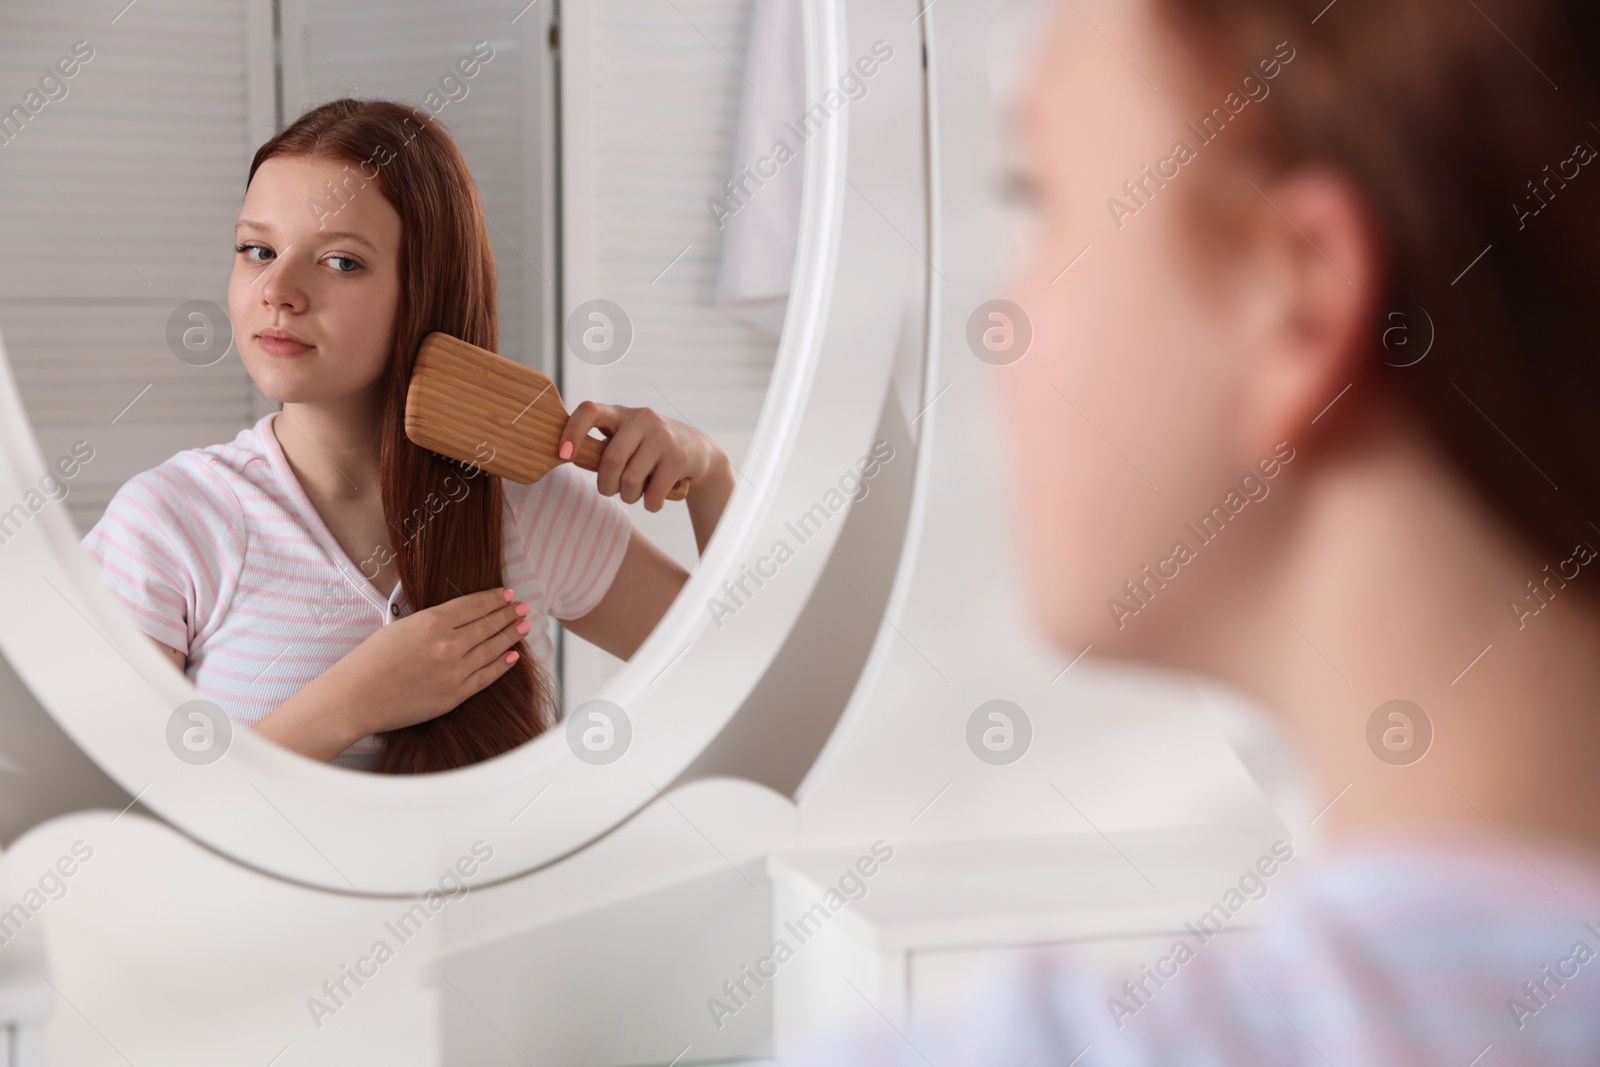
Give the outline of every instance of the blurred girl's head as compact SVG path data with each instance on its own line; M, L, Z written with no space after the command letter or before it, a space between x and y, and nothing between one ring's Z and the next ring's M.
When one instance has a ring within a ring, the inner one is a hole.
M383 507L407 602L417 611L503 583L503 496L499 478L479 472L460 494L461 468L411 443L404 433L405 400L418 347L425 334L439 330L491 351L497 348L496 277L492 246L476 185L454 140L426 114L391 102L340 99L309 111L257 150L250 169L228 299L242 358L255 383L273 400L379 415ZM544 670L520 643L518 661L499 679L444 716L385 735L380 770L399 772L444 770L490 758L535 736L554 721L554 691ZM285 349L261 336L283 329L305 344Z
M1305 484L1349 459L1435 463L1537 560L1561 559L1597 531L1588 524L1600 485L1600 367L1587 311L1600 289L1600 137L1593 6L1544 0L1409 0L1396 4L1299 0L1083 0L1059 6L1022 116L1041 233L1015 299L1034 321L1034 350L1006 372L1005 386L1025 466L1023 509L1039 617L1060 645L1161 658L1178 636L1217 621L1238 602L1244 575L1270 572L1277 549L1319 519L1302 506Z

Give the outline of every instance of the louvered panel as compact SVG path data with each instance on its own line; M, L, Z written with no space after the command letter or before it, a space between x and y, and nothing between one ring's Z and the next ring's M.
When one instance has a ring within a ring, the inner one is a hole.
M542 54L541 12L529 12L512 24L527 0L441 4L362 0L302 0L283 9L300 31L284 29L286 104L289 120L313 106L343 96L392 99L421 109L427 93L480 41L487 41L495 53L472 79L463 79L468 95L445 105L436 117L459 143L479 187L494 240L500 291L500 353L547 371L553 365L543 336L549 332L543 308L553 307L554 289L541 277L553 274L538 214L548 192L542 170L548 166L537 145L539 110L549 105Z
M705 201L718 195L730 169L739 104L747 83L736 66L744 62L749 0L699 0L667 6L647 0L604 0L566 17L588 17L589 55L568 55L572 122L587 122L592 129L587 158L568 158L569 174L589 189L587 211L568 213L568 265L575 281L568 306L598 295L622 305L634 323L634 348L617 364L595 369L568 356L568 375L608 401L652 407L688 421L716 437L737 465L749 443L769 379L776 342L729 317L714 304L721 237ZM694 560L693 537L675 529L660 531L686 562Z
M719 196L732 164L737 116L746 83L735 66L744 64L750 0L595 0L563 7L564 147L564 259L567 311L590 298L605 298L621 306L634 324L634 342L624 359L596 368L564 352L565 397L649 407L706 431L725 449L737 467L748 450L769 381L777 341L728 317L714 302L721 248L719 231L705 201ZM670 505L653 515L636 506L630 510L637 527L691 569L698 555L684 506ZM620 661L577 639L567 639L568 707L590 696L620 665Z
M82 529L94 523L118 485L184 448L228 440L253 421L252 387L235 355L204 369L180 361L166 346L166 321L180 303L201 298L225 306L235 220L249 160L252 105L246 79L261 50L250 48L244 0L143 0L124 11L126 1L10 6L0 17L0 107L10 107L79 39L91 43L95 54L70 81L65 98L48 103L0 153L0 320L16 377L47 463L68 452L77 439L91 442L96 456L72 482L66 505Z

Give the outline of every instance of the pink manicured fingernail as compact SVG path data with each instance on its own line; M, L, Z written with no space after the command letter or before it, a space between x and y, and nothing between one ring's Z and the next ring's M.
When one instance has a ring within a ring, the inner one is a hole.
M504 595L505 599L508 603L514 600L514 591L510 588L504 588Z
M561 459L571 459L575 450L575 444L571 441L564 441L558 453Z
M525 635L530 632L532 627L530 621L525 619L518 623L516 628L518 633Z
M505 662L508 664L514 664L520 655L514 650L509 652L505 658Z
M515 610L515 614L519 616L527 616L531 610L529 605L525 602L519 602Z

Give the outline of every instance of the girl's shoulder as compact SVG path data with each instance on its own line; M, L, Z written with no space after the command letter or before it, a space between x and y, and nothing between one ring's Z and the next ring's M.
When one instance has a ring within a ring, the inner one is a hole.
M601 496L596 487L594 474L583 470L570 463L563 463L553 468L537 481L530 483L520 483L507 478L500 478L506 510L521 522L532 522L546 528L565 525L572 522L591 522L597 514L612 520L619 518L626 519L626 513L618 498Z
M255 479L267 477L253 426L239 432L232 441L180 451L159 464L133 475L118 488L101 517L82 539L82 546L99 568L107 587L119 598L137 624L153 638L178 650L193 651L224 615L249 544L241 496L248 500Z
M115 492L100 523L110 520L159 528L164 535L189 540L202 533L211 538L228 533L244 534L244 499L268 489L272 473L258 436L263 422L240 430L231 441L181 450L155 466L132 475Z
M508 575L526 575L546 592L548 613L558 619L578 618L590 611L608 589L626 551L632 528L628 513L617 497L599 494L594 475L567 462L556 467L535 483L524 484L501 478L507 519L506 554Z

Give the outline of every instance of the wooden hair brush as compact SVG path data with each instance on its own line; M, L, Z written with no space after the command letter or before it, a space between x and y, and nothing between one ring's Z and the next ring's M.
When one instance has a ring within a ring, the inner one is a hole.
M558 456L561 434L570 417L552 380L540 372L441 332L427 334L419 348L407 394L404 429L411 442L453 460L482 468L492 474L521 483L535 482L561 463L572 462L584 470L597 471L607 442L585 435L570 462ZM690 479L682 478L666 493L667 500L681 500L687 495Z

